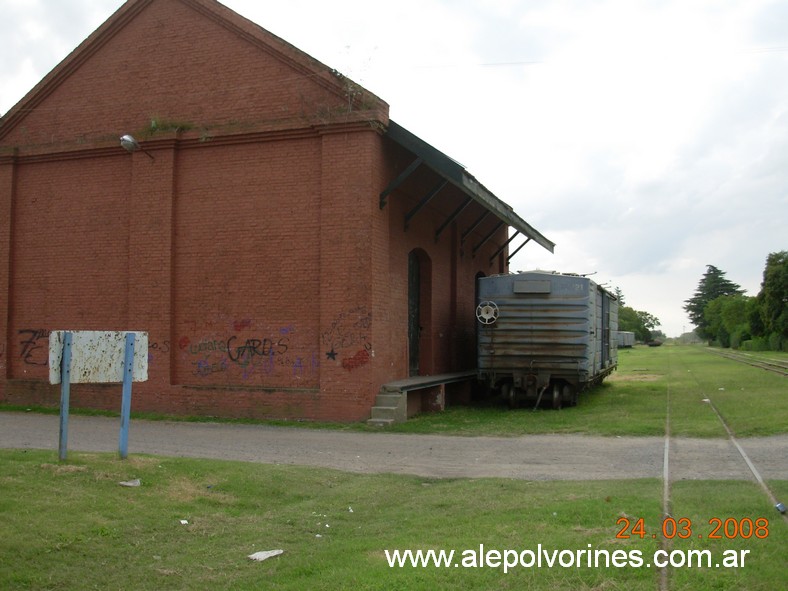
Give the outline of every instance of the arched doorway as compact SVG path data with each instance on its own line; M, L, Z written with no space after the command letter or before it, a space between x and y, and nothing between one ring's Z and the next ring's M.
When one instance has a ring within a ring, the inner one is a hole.
M429 256L422 249L413 249L408 256L408 359L410 376L427 375L432 372L432 337L431 314L431 262Z

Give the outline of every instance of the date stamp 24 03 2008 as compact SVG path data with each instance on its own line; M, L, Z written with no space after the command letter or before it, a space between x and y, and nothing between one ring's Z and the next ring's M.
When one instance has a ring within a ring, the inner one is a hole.
M738 519L731 517L725 519L714 517L708 520L708 524L693 529L693 523L691 519L684 517L677 519L670 517L664 519L660 530L656 532L648 532L643 518L635 519L627 517L620 517L615 523L621 527L615 537L619 539L627 539L634 537L655 539L659 537L670 539L678 538L687 539L695 536L700 539L760 539L768 538L769 532L769 519L762 517L754 519L747 517Z

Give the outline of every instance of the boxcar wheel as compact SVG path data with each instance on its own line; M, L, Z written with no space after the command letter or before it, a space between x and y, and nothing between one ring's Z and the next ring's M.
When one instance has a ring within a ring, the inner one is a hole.
M504 383L501 388L502 397L510 408L513 409L517 407L517 401L516 390L511 383Z
M562 389L563 405L566 406L573 407L577 405L578 399L578 395L577 390L568 384L564 384Z
M562 405L562 387L558 384L554 384L552 392L552 409L556 410L560 409Z

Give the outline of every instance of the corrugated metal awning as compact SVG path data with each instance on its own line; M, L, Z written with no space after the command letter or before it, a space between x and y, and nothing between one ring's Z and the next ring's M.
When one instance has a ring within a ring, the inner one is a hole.
M439 230L438 234L472 202L482 205L486 211L483 217L489 214L495 215L498 219L526 237L526 242L532 240L553 253L555 244L544 236L516 214L512 207L502 201L487 189L460 164L393 121L389 121L386 136L415 155L415 160L380 194L380 208L385 207L387 197L411 174L422 165L426 166L463 192L468 197L449 218ZM441 189L442 185L432 192L415 208L407 215L411 216ZM481 217L475 225L481 224ZM406 216L406 224L410 217Z

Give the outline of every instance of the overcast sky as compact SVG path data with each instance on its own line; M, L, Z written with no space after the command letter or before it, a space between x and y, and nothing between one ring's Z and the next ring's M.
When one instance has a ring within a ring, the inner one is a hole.
M693 294L708 263L715 265L754 296L758 293L767 254L788 248L788 2L782 0L398 0L392 3L363 0L226 0L224 4L367 88L389 104L392 119L466 166L469 172L557 245L553 255L532 242L512 259L511 270L543 269L594 275L596 282L624 291L626 305L657 315L668 337L692 328L682 305ZM0 37L4 42L0 67L0 113L5 113L124 2L120 0L0 0Z

